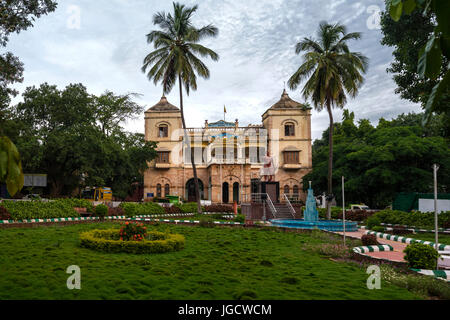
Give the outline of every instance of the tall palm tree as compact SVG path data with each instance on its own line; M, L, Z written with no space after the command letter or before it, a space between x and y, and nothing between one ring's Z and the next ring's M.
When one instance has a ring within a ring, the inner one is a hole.
M332 181L333 159L333 119L332 108L336 107L341 108L346 104L347 96L355 97L364 81L362 74L366 72L368 64L368 58L357 52L351 52L347 44L348 40L357 40L361 38L361 33L357 32L351 33L347 33L346 27L338 23L333 25L321 21L318 32L318 41L310 38L305 38L297 44L295 50L296 54L305 52L303 56L304 62L292 76L288 82L289 87L294 91L303 80L307 80L302 91L303 95L306 99L310 98L312 101L316 110L321 111L326 107L329 115L329 148L327 217L331 220Z
M214 26L210 24L199 29L192 25L191 18L199 6L187 7L178 3L173 3L174 14L162 12L156 13L153 17L153 24L159 26L160 30L151 31L147 36L147 42L154 45L154 50L145 57L143 64L142 71L147 73L148 80L153 80L155 85L160 81L163 86L163 90L165 94L169 93L175 85L178 78L180 101L180 105L185 144L190 151L190 139L186 129L186 125L184 116L183 95L183 85L188 96L191 90L197 90L197 74L203 78L208 79L210 75L209 69L196 55L203 57L209 57L216 62L220 58L214 51L199 44L200 40L209 37L216 37L218 34L218 29ZM201 207L199 186L196 167L194 159L194 152L191 152L191 162L193 171L198 213L201 213Z

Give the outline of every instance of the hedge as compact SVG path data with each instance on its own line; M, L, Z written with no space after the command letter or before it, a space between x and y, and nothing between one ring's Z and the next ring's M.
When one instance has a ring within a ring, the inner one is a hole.
M74 217L78 217L81 215L76 211L75 211L73 206L73 202L65 199L61 199L59 200L51 201L47 202L37 201L3 201L0 205L5 208L10 213L12 220L37 219L63 218Z
M374 212L372 211L360 210L346 210L346 220L355 221L360 222L358 221L363 221L365 220L374 214ZM343 215L342 208L336 207L332 207L331 214L331 218L334 219L342 219ZM318 208L319 216L322 220L327 218L327 209L325 208Z
M405 225L413 227L426 228L434 229L434 213L410 212L406 212L394 210L383 210L378 212L373 215L367 221L370 222L370 227L378 225L381 223ZM439 227L450 228L450 212L445 212L438 214L438 223Z
M158 204L156 203L150 202L146 202L141 204L137 203L128 203L124 202L120 204L120 207L125 211L125 215L128 217L133 217L143 215L154 215L161 214L161 215L166 213L165 209Z
M431 246L419 243L414 243L407 246L404 250L405 255L404 258L408 263L410 268L419 269L429 269L433 270L436 269L437 260L439 256L438 252Z
M110 229L106 230L94 230L86 232L80 234L80 245L83 247L109 253L118 253L122 252L136 254L140 254L161 253L180 250L184 248L185 240L184 236L177 234L169 234L153 231L147 232L146 240L140 241L125 241L119 240L119 230L115 229Z

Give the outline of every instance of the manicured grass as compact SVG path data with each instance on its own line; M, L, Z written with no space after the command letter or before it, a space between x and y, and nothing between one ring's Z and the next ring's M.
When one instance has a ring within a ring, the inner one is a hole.
M418 234L413 234L409 236L408 237L421 240L434 242L435 240L435 234L433 233L416 233ZM439 243L444 244L450 245L450 235L446 234L439 234L438 239Z
M0 229L0 299L414 299L419 297L405 289L382 282L382 290L367 290L366 283L368 276L359 264L334 261L306 248L312 244L319 244L326 239L306 234L284 233L272 229L216 228L169 225L149 226L153 230L183 234L186 239L185 249L177 252L149 255L117 254L107 254L79 247L78 234L84 230L118 228L119 224L103 223L66 226L41 227L30 229ZM81 290L68 290L66 286L67 277L66 270L69 265L78 265L81 269Z

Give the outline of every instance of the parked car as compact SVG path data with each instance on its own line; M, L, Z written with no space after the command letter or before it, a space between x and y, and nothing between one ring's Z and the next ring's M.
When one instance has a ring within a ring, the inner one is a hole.
M365 211L371 210L367 205L361 204L352 204L351 206L351 210L367 210Z
M29 194L25 196L21 199L26 200L40 200L42 199L39 194Z

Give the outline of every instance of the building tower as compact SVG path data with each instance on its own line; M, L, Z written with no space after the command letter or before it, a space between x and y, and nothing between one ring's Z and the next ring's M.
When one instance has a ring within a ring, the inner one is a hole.
M181 156L181 151L179 147L182 137L180 130L182 130L182 121L180 109L168 102L167 98L163 95L159 102L145 112L145 141L154 141L158 143L157 148L158 155L156 159L150 163L150 170L145 171L144 180L144 198L161 197L172 194L179 194L180 190L176 187L180 184L178 181L177 170L169 170L172 168L176 168L180 166Z
M308 106L295 101L291 99L284 89L280 100L265 112L262 117L263 126L268 132L268 146L270 154L273 158L276 168L275 180L280 182L281 193L287 194L294 198L299 197L304 201L304 195L302 191L302 177L312 169L311 124L311 108Z

